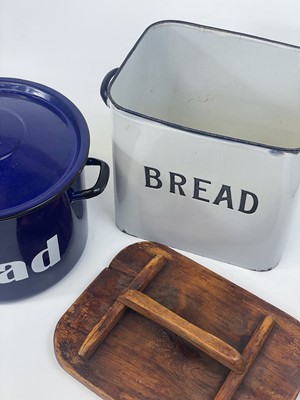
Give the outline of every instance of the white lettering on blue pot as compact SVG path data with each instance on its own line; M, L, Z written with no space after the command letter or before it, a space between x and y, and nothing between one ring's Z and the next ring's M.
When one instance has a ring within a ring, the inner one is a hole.
M44 272L45 271L59 262L61 258L58 240L57 234L47 241L47 247L35 256L32 261L31 266L32 271L36 273ZM14 261L11 262L0 264L0 284L5 284L10 283L16 281L20 281L29 278L28 269L24 261Z

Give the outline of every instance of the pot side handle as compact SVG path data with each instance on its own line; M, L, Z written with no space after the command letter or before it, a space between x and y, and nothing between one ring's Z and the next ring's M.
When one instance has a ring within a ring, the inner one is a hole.
M108 86L111 80L115 75L117 72L119 68L114 68L106 74L101 84L100 90L100 94L102 98L102 99L107 106L109 106L108 103Z
M69 193L71 202L73 201L84 200L95 197L102 193L106 187L109 179L110 170L108 164L101 160L94 158L88 158L85 166L100 166L100 170L98 178L94 186L91 188L80 191L77 192L73 191Z

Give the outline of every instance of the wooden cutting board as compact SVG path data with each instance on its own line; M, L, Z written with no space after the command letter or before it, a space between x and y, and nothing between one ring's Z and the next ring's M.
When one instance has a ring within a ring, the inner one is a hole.
M211 271L163 245L151 242L142 242L130 246L121 251L80 296L58 322L54 338L54 347L58 361L65 370L104 399L123 400L227 400L232 399L283 400L296 399L300 389L300 323L283 312Z

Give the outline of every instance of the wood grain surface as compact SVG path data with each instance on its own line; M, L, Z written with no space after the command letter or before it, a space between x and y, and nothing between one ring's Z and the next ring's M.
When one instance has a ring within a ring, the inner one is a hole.
M217 399L252 400L295 400L300 390L300 323L290 316L189 259L162 245L150 242L142 242L127 247L115 257L108 268L104 269L61 318L57 325L54 337L54 348L58 361L65 370L104 399L123 400L208 400ZM219 339L241 354L248 368L236 382L235 373L172 331L130 309L126 310L89 359L77 354L89 334L118 299L126 293L132 282L148 263L158 254L164 256L167 261L142 292L147 296L196 327ZM227 389L232 386L236 386L233 391Z

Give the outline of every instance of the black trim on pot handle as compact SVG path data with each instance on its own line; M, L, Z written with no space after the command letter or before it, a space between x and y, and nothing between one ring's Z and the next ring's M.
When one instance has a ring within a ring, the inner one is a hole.
M117 72L119 68L114 68L106 74L101 84L100 90L100 94L104 102L108 107L108 86L111 80Z
M84 200L95 197L102 193L106 187L109 179L110 169L107 163L101 160L93 158L88 158L85 166L100 166L100 170L98 178L94 186L91 188L80 191L77 192L73 191L69 193L71 201Z

